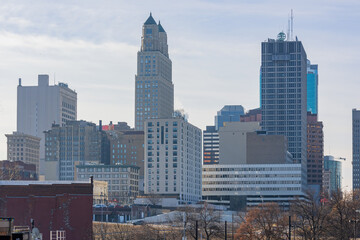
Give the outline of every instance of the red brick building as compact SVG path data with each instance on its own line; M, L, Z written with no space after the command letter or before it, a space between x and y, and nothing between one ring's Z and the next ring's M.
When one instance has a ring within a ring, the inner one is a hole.
M14 225L21 226L30 226L31 219L34 219L35 225L43 235L43 240L50 240L50 231L61 230L66 230L66 239L83 240L88 240L92 239L92 213L93 187L91 183L67 182L45 182L23 181L0 181L0 216L5 217L10 217L14 218Z
M324 139L323 132L323 124L320 120L319 122L316 114L311 114L309 111L307 114L307 181L308 185L318 185L321 189L322 187L324 160L323 161L324 156L323 137Z

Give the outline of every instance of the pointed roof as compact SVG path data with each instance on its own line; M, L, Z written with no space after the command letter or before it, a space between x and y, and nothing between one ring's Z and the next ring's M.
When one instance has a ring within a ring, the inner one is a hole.
M150 11L150 16L148 18L145 22L144 25L149 25L156 24L156 23L153 17L152 16L151 12Z
M159 32L165 32L165 31L161 24L160 25L160 20L158 26L159 28Z

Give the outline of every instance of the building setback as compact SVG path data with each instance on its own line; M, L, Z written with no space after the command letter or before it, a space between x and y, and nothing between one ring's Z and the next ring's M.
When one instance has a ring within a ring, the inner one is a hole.
M6 134L7 140L7 159L11 161L21 161L28 164L34 164L36 167L36 174L39 175L40 149L40 142L41 138L17 132L13 132L13 134Z
M151 15L149 17L144 24L142 31L141 48L137 55L137 73L135 79L135 130L144 130L144 121L147 119L162 118L171 118L174 111L174 93L172 79L172 63L169 57L167 41L167 35L161 24L157 24Z
M161 195L165 197L177 197L179 204L195 202L201 200L201 170L202 166L201 151L201 130L186 121L182 115L177 117L162 119L149 119L145 121L145 172L144 185L145 194L152 195Z
M360 110L354 109L352 111L352 153L353 172L352 170L353 178L353 190L360 189Z
M17 88L17 132L19 132L41 138L40 147L40 160L45 159L45 148L44 131L51 129L51 125L54 124L64 125L68 120L77 120L77 93L69 88L67 84L63 83L58 83L58 85L49 85L49 75L38 75L38 86L22 86L21 79L19 79L19 84Z
M288 150L293 156L295 162L303 164L304 175L306 175L307 159L307 125L307 55L301 41L285 41L285 35L282 31L278 36L277 40L271 39L262 43L261 48L261 98L262 120L262 126L269 134L282 135L287 137L289 147Z
M80 120L82 121L68 121L63 127L55 123L50 130L45 132L46 157L45 162L47 169L47 179L54 180L74 180L75 165L80 164L84 164L87 162L94 162L101 163L101 144L102 136L101 132L97 130L96 124Z

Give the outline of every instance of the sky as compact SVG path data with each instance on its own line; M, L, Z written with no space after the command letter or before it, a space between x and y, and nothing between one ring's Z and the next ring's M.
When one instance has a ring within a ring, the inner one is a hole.
M208 125L213 125L215 113L227 104L243 105L246 110L259 107L260 43L269 38L275 38L280 31L286 32L290 10L294 10L294 33L302 43L312 64L319 64L319 119L324 123L324 154L347 158L343 165L343 188L348 189L352 187L351 170L352 152L351 113L353 108L360 108L360 83L357 71L360 66L360 1L354 0L283 1L247 0L222 1L218 0L193 0L171 1L167 0L139 1L108 0L50 1L2 0L0 7L0 94L0 159L6 159L6 134L16 130L16 88L20 77L24 86L37 85L37 74L49 74L51 83L65 82L78 93L78 118L96 123L101 119L104 123L125 121L134 127L134 107L136 63L136 56L140 46L142 26L151 11L155 20L160 21L168 36L169 54L173 64L173 80L175 92L175 108L184 110L189 116L189 122L203 129Z

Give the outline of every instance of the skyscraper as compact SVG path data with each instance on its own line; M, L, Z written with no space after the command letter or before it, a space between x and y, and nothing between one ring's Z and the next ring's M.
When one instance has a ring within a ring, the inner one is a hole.
M240 122L240 116L244 115L244 110L243 106L239 105L225 105L221 110L217 112L217 116L215 116L215 124L216 130L219 130L220 127L223 127L225 122Z
M324 157L324 153L323 132L323 123L317 119L317 114L312 114L308 111L307 120L307 179L308 185L315 185L319 186L319 190L322 186L323 180Z
M146 120L145 133L145 171L144 188L145 194L150 194L161 195L165 197L172 197L176 196L180 204L184 204L198 202L201 198L201 171L202 167L201 160L201 130L188 122L182 115L174 118L154 119Z
M333 156L327 155L329 156L324 156L324 173L329 173L329 175L330 175L328 180L329 182L328 187L329 185L329 189L323 189L329 194L336 191L341 190L342 182L342 163L334 158Z
M262 127L270 134L284 135L288 138L289 151L293 156L296 162L302 163L304 174L306 174L307 138L307 56L301 41L289 41L285 40L285 34L281 31L276 40L268 38L268 41L262 42L261 73L261 98L262 120Z
M70 120L76 120L77 116L77 93L69 88L67 84L63 83L59 83L58 85L49 86L49 75L38 75L38 86L22 86L20 78L19 80L19 84L17 88L17 132L19 132L41 138L40 145L40 159L45 159L45 150L44 131L51 129L52 123L63 125Z
M174 93L172 79L172 63L169 57L167 41L167 35L161 24L157 24L151 14L144 24L142 32L141 48L137 56L137 73L135 79L135 130L144 130L144 120L148 119L165 118L171 118L174 110Z
M353 158L352 163L353 161L353 189L360 189L360 110L354 109L352 111L352 130Z
M310 114L317 114L318 112L318 65L312 64L311 64L310 60L307 60L307 111L312 113Z

